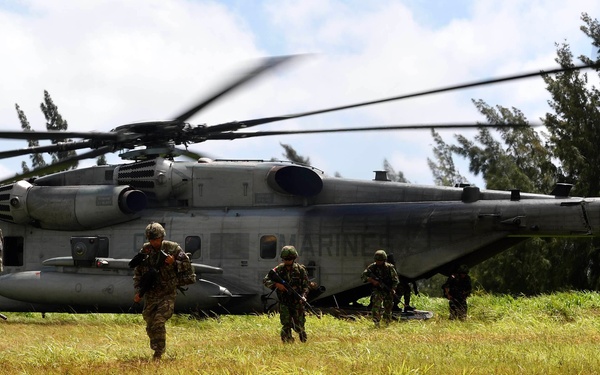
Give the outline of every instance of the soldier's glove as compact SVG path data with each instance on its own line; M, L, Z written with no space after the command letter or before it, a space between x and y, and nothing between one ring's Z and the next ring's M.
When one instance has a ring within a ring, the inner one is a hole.
M279 283L275 283L275 287L280 291L283 292L287 292L287 289L283 284Z

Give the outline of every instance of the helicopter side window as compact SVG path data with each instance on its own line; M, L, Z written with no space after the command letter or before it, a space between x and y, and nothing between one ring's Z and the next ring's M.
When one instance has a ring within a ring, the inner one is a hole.
M185 252L187 253L191 253L191 259L197 259L201 258L201 238L198 236L187 236L185 239Z
M24 241L23 237L17 236L8 236L4 238L4 247L3 256L4 266L13 266L18 267L23 266L24 250Z
M260 237L260 257L264 259L275 259L277 255L277 237L273 235L265 235Z

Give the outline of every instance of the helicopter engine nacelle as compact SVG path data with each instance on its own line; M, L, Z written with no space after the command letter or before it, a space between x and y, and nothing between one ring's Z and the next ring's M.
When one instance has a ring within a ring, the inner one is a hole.
M68 186L35 186L25 181L20 181L0 188L0 219L18 224L31 224L45 229L68 230L96 229L111 224L127 221L136 217L136 213L146 208L147 200L145 194L128 186L96 185Z
M132 163L119 166L115 170L115 183L118 185L127 185L144 192L150 201L159 202L165 201L170 198L176 198L185 195L191 178L187 173L184 168L178 168L174 162L160 158L156 158L150 160Z

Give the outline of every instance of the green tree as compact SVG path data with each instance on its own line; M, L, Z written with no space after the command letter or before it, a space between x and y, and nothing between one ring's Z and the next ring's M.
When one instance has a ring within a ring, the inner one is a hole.
M44 90L44 102L41 103L40 107L46 120L46 129L49 131L66 131L68 128L68 124L66 120L64 120L58 111L58 107L54 103L47 90ZM76 155L75 151L71 150L69 151L65 151L49 152L52 160L52 165L60 161ZM60 139L54 139L50 142L55 145L61 143L73 142L72 139L67 139L64 138ZM76 169L77 163L70 168Z
M98 157L96 163L97 166L107 165L107 161L105 155L102 155Z
M468 184L466 177L462 176L456 167L453 158L453 151L451 146L447 145L439 134L433 128L431 131L436 146L432 149L437 162L429 158L427 160L428 165L433 175L435 185L440 186L452 186L465 183Z
M600 153L597 148L600 143L600 93L596 87L589 85L588 74L576 71L557 74L555 78L547 75L543 77L552 98L548 103L555 112L546 114L544 122L550 134L548 145L555 157L560 160L562 176L567 182L576 183L574 194L585 196L598 196L600 192ZM592 20L585 12L581 19L587 24L581 27L584 33L591 38L594 46L598 47L600 43L600 27L597 20ZM574 67L573 55L568 44L557 45L557 52L558 56L555 60L563 67ZM600 62L600 60L592 61L588 56L580 56L580 60L584 63L590 64ZM596 74L600 73L598 65L595 69Z
M503 143L493 136L489 128L479 128L479 132L472 141L461 135L457 136L458 146L450 147L452 151L470 160L469 170L473 173L482 175L486 183L486 187L490 189L509 190L517 187L524 191L539 193L550 193L556 179L556 168L552 162L552 155L545 146L543 141L534 129L530 126L528 121L521 111L515 108L509 109L501 106L491 107L481 100L474 101L475 106L486 118L489 123L502 125L507 124L524 125L522 126L504 126L496 128Z
M310 165L310 158L308 157L304 157L298 154L297 152L291 145L287 144L280 143L280 145L284 148L284 152L283 156L288 160L293 162L302 164L306 165ZM334 175L336 177L342 177L340 173L336 171ZM273 158L272 157L271 161L277 160Z
M390 181L397 182L409 183L411 182L407 179L406 179L402 171L396 171L388 161L387 159L384 159L383 166L384 169L387 173L388 177Z
M294 162L306 165L310 165L310 158L308 157L304 157L298 154L294 148L290 145L281 143L280 144L284 149L285 153L283 155L286 159L291 161Z
M46 129L49 131L66 131L68 127L67 121L62 118L48 91L44 90L44 100L40 106L46 120ZM35 153L30 155L31 163L31 169L27 166L26 162L22 162L23 173L43 167L47 165L46 161L41 153ZM64 151L50 152L51 160L51 164L54 164L65 159L76 155L75 151L71 150L69 151ZM15 104L18 116L21 123L21 126L24 131L33 131L25 114L20 108L18 104ZM69 142L74 142L70 139L53 139L50 143L55 144ZM39 146L38 140L28 140L28 147L34 147ZM76 163L69 168L76 170L78 163Z
M29 122L24 112L20 108L18 104L15 104L16 111L23 131L28 132L32 132L34 131L31 127ZM39 153L34 153L29 155L32 165L33 170L34 169L46 166L43 156ZM28 140L28 147L35 147L39 146L39 142L36 140ZM22 167L23 173L29 173L30 169L25 161L22 161Z

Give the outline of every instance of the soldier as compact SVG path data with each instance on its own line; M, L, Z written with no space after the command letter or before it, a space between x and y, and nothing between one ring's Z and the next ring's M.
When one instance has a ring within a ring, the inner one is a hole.
M399 275L399 282L398 286L396 290L396 294L398 297L399 302L402 296L403 298L403 311L406 313L414 311L416 308L410 305L411 293L411 286L408 279L404 277ZM416 286L414 288L416 291ZM415 285L413 282L413 286Z
M456 272L450 275L447 280L442 286L444 295L449 301L450 320L460 319L461 321L466 319L467 315L467 299L472 291L471 279L468 274L469 270L467 265L462 265L457 268Z
M398 285L396 289L396 293L395 302L402 303L401 299L404 299L403 305L403 309L404 313L412 312L416 308L410 305L411 293L411 283L409 279L399 274L399 281ZM387 254L387 262L392 264L395 268L396 264L393 254ZM412 285L416 295L418 293L416 283L413 280ZM396 309L396 304L394 304L393 309ZM402 307L399 307L401 311L402 311Z
M146 324L146 331L150 340L150 346L154 351L154 359L159 360L166 350L166 330L165 323L173 315L176 296L178 287L195 282L196 278L189 258L177 243L164 240L166 232L159 223L150 223L145 230L145 235L149 242L145 243L139 253L131 262L135 264L134 275L134 286L136 290L134 301L139 303L143 297L144 305L142 314Z
M374 255L375 262L370 264L363 272L361 277L362 281L371 283L373 288L371 297L372 309L372 319L378 328L383 316L384 323L389 324L392 318L392 310L394 303L395 290L399 283L399 279L396 269L392 264L387 262L387 253L383 250L377 250Z
M292 329L298 333L301 342L307 342L307 335L305 329L305 310L304 305L309 289L309 283L307 270L303 265L296 262L298 254L294 246L283 246L281 253L281 258L283 262L271 270L263 279L263 284L268 288L272 290L276 289L280 305L280 321L282 325L280 335L283 342L288 343L294 342L294 338L292 335ZM296 294L288 288L292 288L298 293Z

